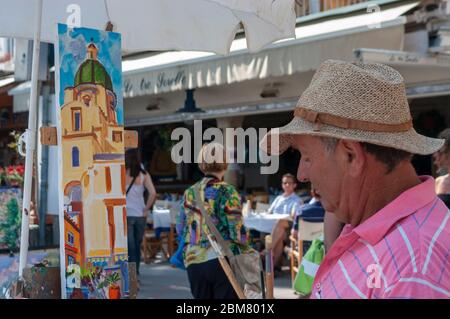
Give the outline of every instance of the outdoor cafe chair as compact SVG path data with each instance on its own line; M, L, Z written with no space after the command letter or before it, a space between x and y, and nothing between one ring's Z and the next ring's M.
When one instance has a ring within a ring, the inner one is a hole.
M297 273L301 265L303 254L304 256L304 245L303 247L305 241L312 241L317 238L323 234L324 224L323 222L316 222L306 221L300 217L298 228L298 234L297 239L290 235L290 248L289 253L290 261L291 279L293 284Z
M169 208L170 204L168 200L156 200L153 206L154 208L158 208L167 209Z
M256 204L255 211L259 213L264 212L268 212L268 211L270 207L270 205L266 203L258 202Z
M171 212L171 223L169 231L161 231L157 234L153 226L153 223L148 223L145 230L144 235L143 241L141 246L142 256L146 264L150 263L152 259L156 258L156 254L160 251L162 251L165 258L169 259L174 252L175 232L175 227ZM171 203L166 200L156 200L153 206L155 208L166 209L170 209Z

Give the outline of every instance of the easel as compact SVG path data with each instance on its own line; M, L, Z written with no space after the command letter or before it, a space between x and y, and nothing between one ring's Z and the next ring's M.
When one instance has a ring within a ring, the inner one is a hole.
M42 145L54 146L58 145L57 140L57 127L48 127L44 126L40 128L40 141ZM124 130L124 144L125 148L138 148L138 132L133 130Z
M265 284L264 281L264 275L261 274L263 299L274 299L274 278L272 258L272 240L271 235L266 235L266 244L265 267ZM217 242L212 238L210 234L207 234L208 239L215 252L218 254L218 258L221 265L226 275L234 289L240 300L241 299L247 299L242 289L236 279L230 265L226 259L225 256Z
M218 258L221 265L226 275L234 289L240 300L241 299L246 299L246 297L242 289L237 281L231 268L228 262L225 257L225 256L217 242L212 238L210 234L207 234L208 239L211 245L215 251L218 255Z
M269 299L274 299L274 275L273 271L272 252L272 236L268 234L265 238L265 262L266 292L266 298Z

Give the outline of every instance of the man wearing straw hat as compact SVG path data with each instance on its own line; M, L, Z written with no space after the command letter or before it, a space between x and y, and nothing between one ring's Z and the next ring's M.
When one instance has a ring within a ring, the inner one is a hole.
M385 65L327 60L319 67L310 84L298 101L292 122L283 127L271 130L261 141L261 147L271 154L280 154L290 146L301 151L301 157L296 178L303 182L310 181L315 187L325 210L335 214L336 218L346 224L340 236L334 243L316 273L311 298L450 298L450 278L448 255L450 250L449 211L435 193L433 177L418 176L410 162L412 154L432 154L444 144L442 140L430 138L417 134L413 127L402 76L395 70Z

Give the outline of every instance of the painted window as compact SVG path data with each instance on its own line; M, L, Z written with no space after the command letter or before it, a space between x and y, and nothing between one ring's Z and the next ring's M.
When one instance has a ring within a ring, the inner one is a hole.
M72 109L72 119L73 131L81 131L81 110L79 109Z
M112 132L113 136L113 141L116 142L122 142L122 132L120 131L114 131Z
M67 241L68 239L68 243L70 246L74 246L74 235L70 232L68 232L68 236Z
M81 202L82 200L82 193L81 186L77 185L75 185L70 189L69 196L71 202Z
M75 112L74 117L74 122L75 126L74 130L77 131L81 130L81 116L80 112Z
M79 167L79 151L78 147L73 147L72 150L72 167Z
M122 193L125 194L126 192L126 172L125 165L121 165L121 183Z
M88 95L84 95L86 96L82 96L84 97L82 98L85 105L86 106L90 106L91 97Z
M109 193L111 192L111 186L112 188L111 181L111 171L110 167L106 166L105 168L106 188L106 192Z
M126 213L126 209L124 206L122 209L123 224L124 230L124 235L127 236L127 226Z
M68 262L69 266L71 264L75 264L76 262L75 263L75 258L73 256L69 255L66 257L68 258Z

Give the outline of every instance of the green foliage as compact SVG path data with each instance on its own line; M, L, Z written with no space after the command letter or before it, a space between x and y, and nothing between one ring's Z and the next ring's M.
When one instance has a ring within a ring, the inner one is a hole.
M158 130L158 143L162 150L169 151L170 151L172 147L175 143L175 141L171 140L171 131L167 129L160 129L162 130Z
M113 285L117 283L120 279L120 277L118 273L116 272L111 273L108 277L107 275L106 281L107 281L109 285Z
M6 206L7 210L6 219L0 224L0 228L4 231L4 237L3 239L5 243L10 250L17 248L19 239L19 232L21 224L21 216L19 207L17 199L13 198L8 201Z

